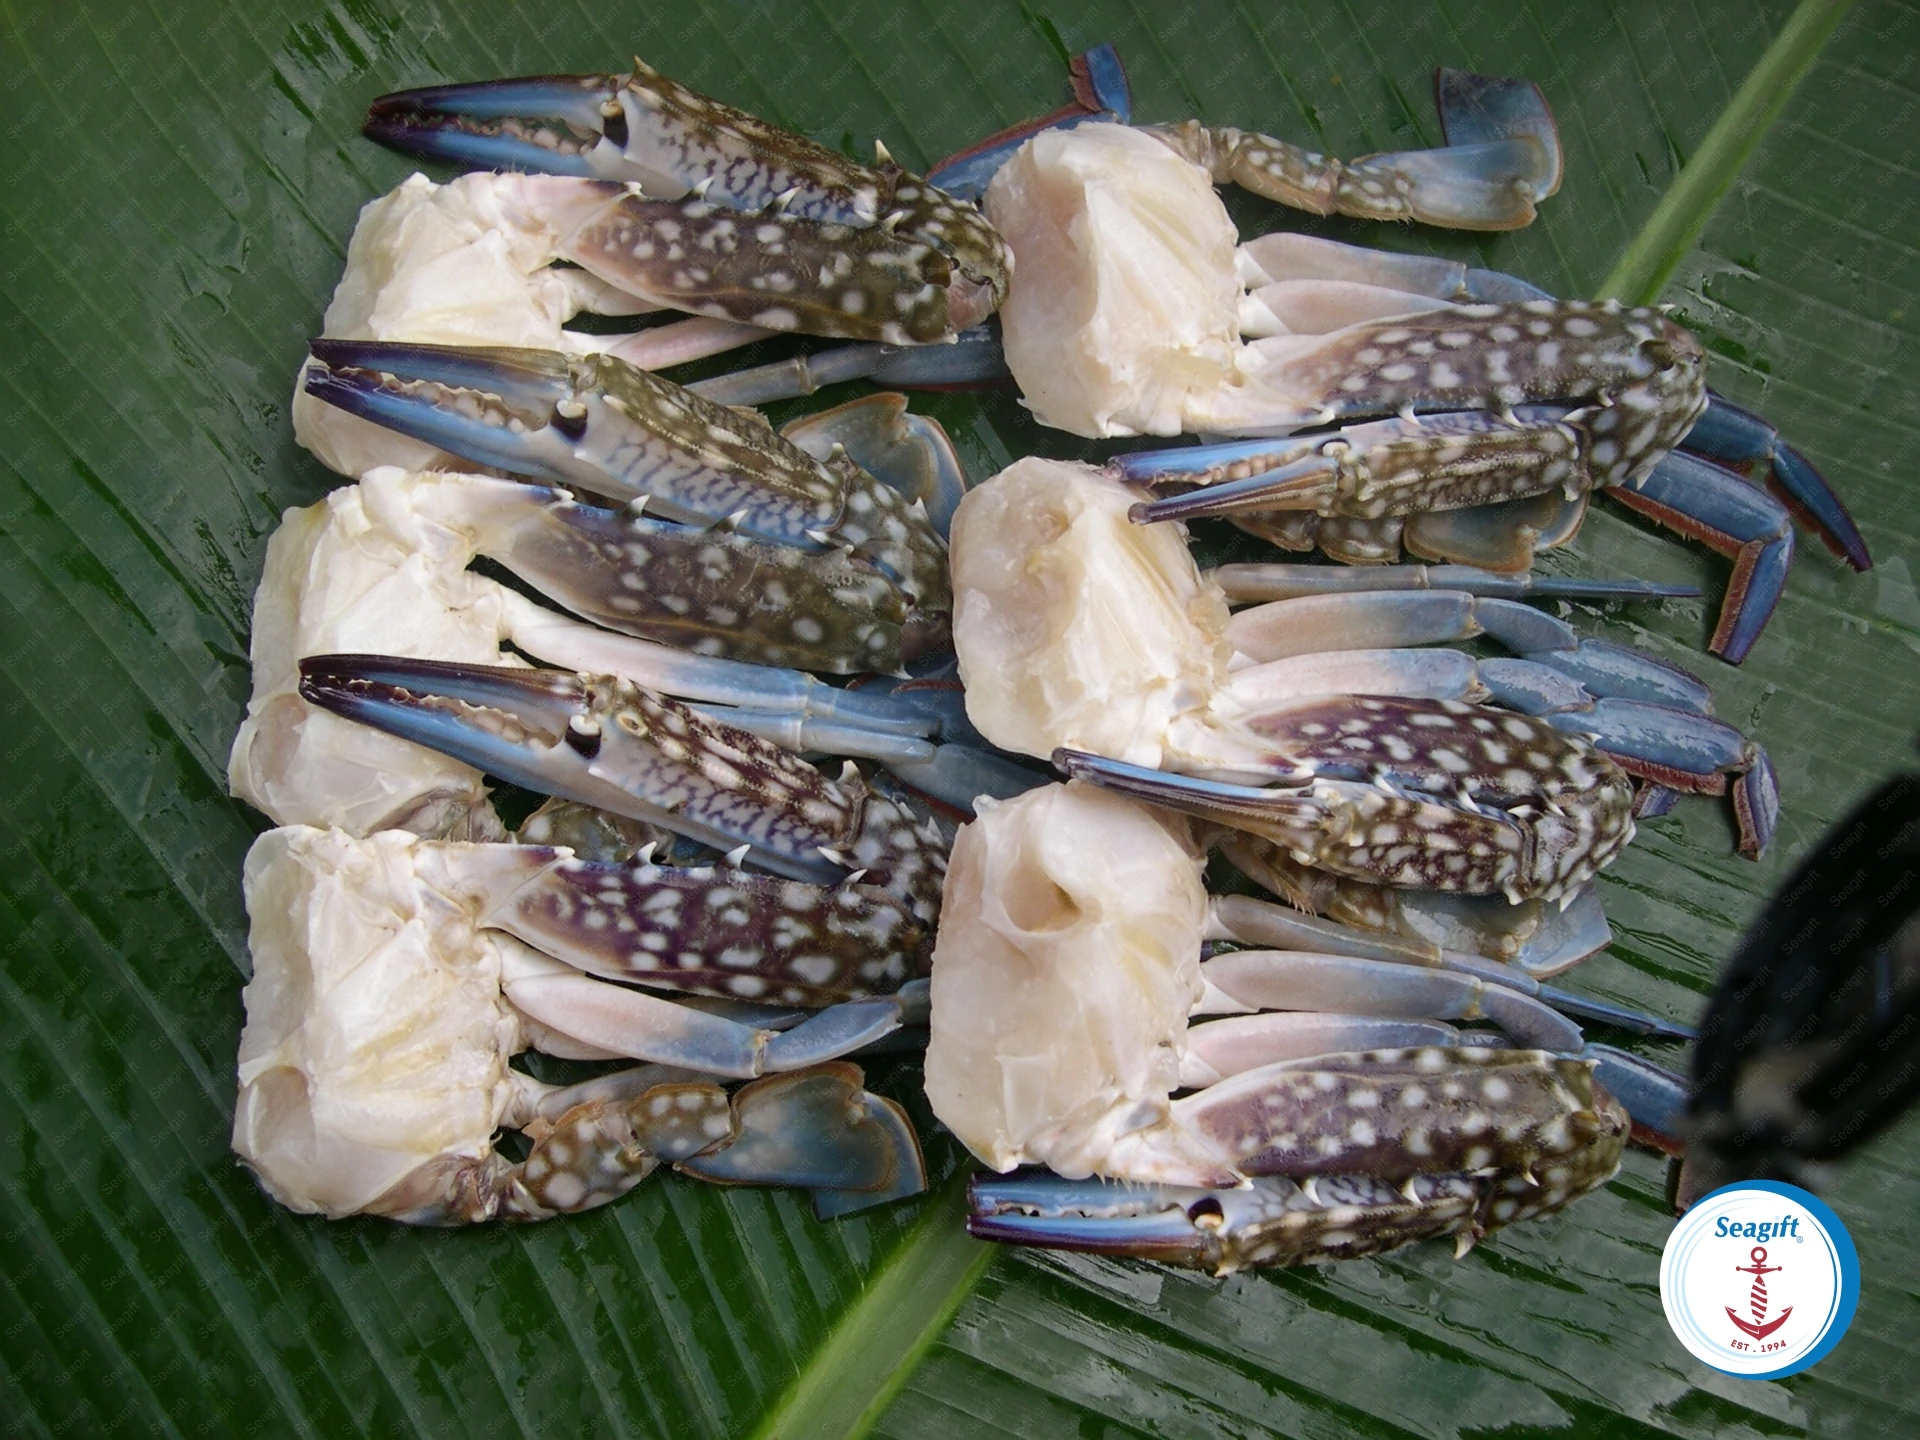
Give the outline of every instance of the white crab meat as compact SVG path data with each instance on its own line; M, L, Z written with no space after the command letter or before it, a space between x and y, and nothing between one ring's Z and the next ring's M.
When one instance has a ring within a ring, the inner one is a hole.
M1138 494L1087 465L1028 457L968 493L952 522L951 559L955 599L954 640L971 720L989 740L1005 749L1045 758L1062 745L1157 768L1187 769L1199 763L1224 776L1270 750L1238 725L1239 705L1228 695L1227 607L1220 589L1201 577L1178 525L1136 525L1127 516Z
M1096 124L1043 132L1019 150L988 186L984 209L1016 255L1015 276L1001 314L1006 357L1029 406L1043 423L1088 436L1182 433L1199 406L1233 380L1239 341L1237 314L1241 291L1233 262L1238 235L1207 173L1149 134L1121 125Z
M256 842L247 859L244 878L254 970L244 994L248 1020L241 1039L233 1146L273 1196L293 1210L337 1217L365 1211L421 1168L435 1161L484 1158L497 1128L522 1124L532 1082L508 1068L507 1058L524 1044L518 1019L502 997L500 948L417 874L412 836L391 832L358 842L340 831L295 827L268 832Z
M984 1162L1003 1172L1022 1163L1043 1163L1068 1178L1120 1171L1146 1131L1160 1140L1185 1049L1187 1015L1203 993L1198 954L1208 911L1200 855L1184 823L1078 783L1043 787L1013 801L980 801L978 818L962 830L951 855L932 972L932 1020L925 1067L926 1091L936 1115Z
M501 586L466 569L474 554L472 534L436 517L446 509L421 502L459 486L465 477L411 474L391 467L372 471L360 485L344 487L313 506L289 510L271 540L255 604L251 649L254 689L228 763L230 789L278 823L336 826L357 835L392 828L490 839L499 834L479 771L448 757L319 710L298 696L299 659L325 653L372 653L499 665L507 601Z
M581 310L629 314L644 306L581 270L551 268L561 237L520 195L526 177L474 172L439 185L418 174L363 208L350 241L345 269L326 313L323 334L331 338L474 346L503 346L585 354L608 343L565 328L564 322ZM431 444L401 436L305 393L305 364L295 384L292 408L296 440L337 473L358 477L377 464L396 464L412 470L460 466Z

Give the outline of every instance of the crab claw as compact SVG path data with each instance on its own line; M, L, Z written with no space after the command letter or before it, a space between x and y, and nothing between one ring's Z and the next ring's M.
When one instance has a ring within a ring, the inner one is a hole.
M572 417L559 406L578 401L566 357L553 352L314 338L308 345L316 364L307 368L303 381L306 393L367 420L451 452L473 462L553 484L589 484L593 472L577 460L565 436ZM613 493L602 474L598 493Z
M661 250L702 256L692 267L720 272L737 246L733 215L754 214L763 243L769 228L778 242L764 253L781 258L770 272L745 276L753 313L728 316L779 329L803 328L860 338L927 343L983 321L1006 297L1010 264L1004 242L977 210L901 169L882 149L870 167L679 84L637 61L631 76L545 76L414 90L381 97L371 106L366 133L386 143L471 164L633 184L669 204L690 196L691 211L661 215ZM655 248L634 242L645 208L624 207L600 258L614 273L596 270L595 249L568 256L619 286L635 251ZM894 298L903 272L916 272L935 289L913 323L846 327L847 319L869 313L894 323L914 307ZM775 292L798 305L794 279L818 273L832 299L807 308L813 324L799 324L789 305L767 304ZM868 264L887 282L873 294L848 289L854 273ZM724 212L709 230L712 210Z
M1403 1049L1327 1056L1247 1070L1175 1103L1175 1118L1231 1153L1250 1182L1234 1189L1062 1180L1043 1175L979 1179L971 1186L969 1231L981 1238L1154 1257L1227 1271L1250 1265L1286 1265L1375 1253L1417 1239L1453 1234L1469 1245L1495 1228L1558 1209L1615 1174L1630 1122L1624 1108L1594 1079L1594 1065L1533 1052L1469 1048Z
M1481 1181L1462 1175L1417 1176L1401 1185L1365 1176L1316 1177L1304 1186L1288 1178L1262 1178L1236 1190L1130 1184L1099 1180L1064 1181L1042 1174L976 1178L970 1189L969 1233L977 1238L1060 1249L1135 1256L1229 1273L1251 1266L1282 1266L1371 1255L1417 1240L1458 1233L1469 1246L1480 1237L1476 1218L1483 1204Z
M475 168L524 170L592 178L622 178L628 173L623 154L625 123L617 100L624 76L550 75L409 89L380 96L371 102L363 131L370 139L410 152L444 159ZM654 186L663 197L671 198L690 187Z
M838 851L858 817L858 800L792 754L700 715L686 706L610 677L373 656L310 656L301 662L301 695L322 708L449 755L521 787L576 800L653 824L726 851L749 844L753 860L771 871L815 883L835 883L849 868L820 855L821 846Z
M763 423L610 356L577 358L540 350L486 349L323 339L310 342L317 363L307 371L307 392L364 418L469 459L516 475L625 499L670 522L724 528L748 539L819 555L842 550L873 567L930 610L944 610L947 594L944 545L924 512L852 461L817 456L769 432ZM738 590L729 584L727 602L738 606Z
M389 428L516 475L636 502L663 519L710 525L735 516L732 529L813 552L828 548L813 536L841 523L846 481L797 447L776 444L761 425L658 377L607 357L576 358L549 351L313 339L307 392Z

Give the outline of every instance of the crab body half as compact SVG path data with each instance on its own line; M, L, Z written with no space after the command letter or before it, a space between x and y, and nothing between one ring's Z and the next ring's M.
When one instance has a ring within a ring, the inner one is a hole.
M1143 1254L1225 1269L1362 1254L1423 1236L1453 1234L1468 1244L1499 1225L1558 1208L1612 1174L1628 1127L1626 1113L1594 1080L1593 1058L1473 1045L1446 1018L1490 1018L1528 1043L1579 1051L1579 1030L1527 994L1456 971L1311 953L1244 951L1200 960L1203 935L1220 933L1225 911L1205 897L1198 850L1180 820L1071 784L987 807L957 840L934 968L926 1086L936 1115L995 1171L1036 1163L1055 1173L975 1181L971 1229L986 1238ZM1234 1016L1189 1027L1190 1013Z
M248 855L246 882L254 966L240 1051L234 1146L272 1195L295 1210L337 1217L368 1213L429 1225L542 1219L615 1200L663 1162L720 1181L804 1185L822 1192L832 1211L912 1193L924 1184L916 1140L897 1106L864 1092L854 1066L810 1063L801 1029L779 1034L688 1011L707 1042L681 1045L686 1055L720 1056L719 1031L729 1025L745 1039L733 1048L764 1069L790 1071L730 1095L699 1066L650 1066L564 1089L540 1083L506 1063L536 1033L564 1055L603 1057L661 1049L647 1007L674 1008L641 992L595 980L513 939L505 927L555 932L535 894L543 877L580 878L566 852L431 842L393 831L359 841L341 832L294 827L267 832ZM609 913L604 899L579 896L591 906L571 929L574 946L612 957L638 937L583 919ZM534 1145L525 1162L512 1163L493 1148L500 1128L525 1130Z

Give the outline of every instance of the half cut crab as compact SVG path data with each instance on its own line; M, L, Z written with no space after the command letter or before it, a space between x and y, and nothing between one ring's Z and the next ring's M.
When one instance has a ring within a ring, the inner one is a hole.
M1667 1117L1683 1086L1631 1057L1583 1048L1577 1027L1523 992L1464 973L1325 954L1244 951L1201 960L1201 938L1222 916L1202 890L1200 856L1182 822L1071 784L988 806L957 840L934 970L927 1082L934 1113L995 1170L1040 1163L1056 1173L975 1181L971 1230L985 1238L1150 1255L1224 1270L1366 1254L1424 1236L1455 1235L1465 1247L1498 1226L1559 1208L1612 1175L1629 1128L1626 1111L1593 1078L1600 1063ZM1449 1018L1492 1019L1530 1050L1454 1030ZM1189 1028L1189 1015L1234 1015Z
M294 827L266 833L249 854L246 879L254 967L240 1052L234 1146L273 1196L297 1211L330 1215L379 1214L421 1225L545 1219L613 1201L664 1163L711 1181L811 1187L824 1215L914 1193L925 1185L916 1138L897 1105L863 1091L860 1070L848 1064L802 1066L800 1032L759 1034L759 1060L794 1059L793 1069L730 1094L704 1074L657 1064L564 1088L543 1084L507 1064L534 1031L561 1053L601 1057L633 1051L571 1041L565 1031L529 1023L518 1002L561 983L599 986L598 1027L579 1003L571 1011L597 1040L640 1029L629 1013L649 998L625 987L543 974L543 967L573 973L496 930L555 910L522 894L488 910L473 883L493 864L561 876L568 859L518 847L448 845L390 832L361 841L337 832ZM526 1159L514 1164L493 1146L499 1128L524 1130L533 1145ZM580 925L575 937L612 954L611 934ZM748 1027L688 1010L693 1022Z

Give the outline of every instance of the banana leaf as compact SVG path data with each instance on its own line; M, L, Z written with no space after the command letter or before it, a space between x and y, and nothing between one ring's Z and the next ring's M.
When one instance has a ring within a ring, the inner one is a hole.
M1665 299L1706 340L1716 387L1771 417L1847 496L1880 564L1857 577L1809 542L1769 633L1739 670L1703 654L1726 563L1602 506L1553 569L1699 583L1706 600L1569 613L1578 625L1694 666L1779 766L1786 809L1778 842L1758 865L1733 857L1727 815L1703 799L1652 825L1604 883L1618 942L1575 976L1592 993L1685 1019L1766 893L1852 800L1904 760L1920 720L1920 538L1914 521L1920 186L1920 17L1894 0L1717 6L1636 0L1414 7L1297 1L1160 8L1084 0L598 7L379 0L37 4L0 2L0 794L0 1422L10 1434L489 1433L1296 1436L1913 1433L1920 1403L1898 1380L1920 1294L1920 1130L1903 1125L1840 1170L1828 1193L1859 1244L1866 1288L1849 1338L1817 1368L1780 1383L1739 1382L1693 1363L1663 1325L1655 1276L1667 1220L1661 1162L1636 1153L1613 1184L1556 1219L1504 1233L1459 1262L1438 1245L1339 1266L1218 1279L1149 1265L991 1250L959 1235L955 1147L932 1141L936 1189L924 1199L822 1226L798 1196L657 1179L618 1205L559 1223L452 1233L296 1218L267 1201L228 1151L246 949L239 862L262 821L224 794L224 758L246 698L249 603L271 527L336 483L290 442L290 379L338 274L356 210L411 168L357 134L368 97L432 80L621 68L635 51L672 76L852 152L879 136L913 168L1061 100L1067 54L1112 39L1132 69L1136 118L1249 125L1346 156L1439 143L1425 82L1436 62L1538 79L1560 117L1568 179L1530 231L1490 238L1316 221L1236 198L1243 230L1288 226L1512 269L1557 292ZM1080 453L999 394L933 402L979 476L1023 452ZM879 1083L911 1102L917 1073L902 1064Z

